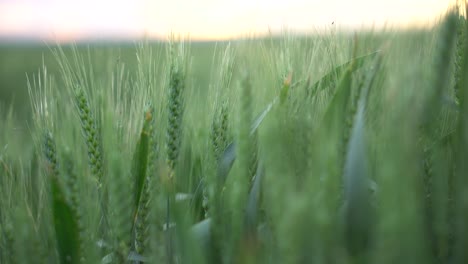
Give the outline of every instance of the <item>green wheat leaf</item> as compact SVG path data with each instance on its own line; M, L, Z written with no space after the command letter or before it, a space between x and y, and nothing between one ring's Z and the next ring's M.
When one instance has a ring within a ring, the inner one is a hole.
M307 88L309 94L314 93L319 90L334 86L336 81L339 76L343 76L349 68L349 66L353 64L353 70L356 70L362 67L367 61L371 61L376 55L380 53L380 51L377 51L370 53L346 62L336 67L329 72L317 81L314 84Z
M226 148L222 154L218 164L218 178L221 179L221 182L224 183L233 165L236 158L236 142L231 142ZM250 128L250 137L256 132L258 128L272 108L274 104L278 101L276 97L254 120Z
M344 197L345 203L344 207L345 227L345 233L348 250L353 254L358 254L366 247L370 237L372 218L369 184L370 180L369 163L369 158L367 152L367 147L365 121L365 112L368 96L379 71L382 60L382 56L379 55L376 59L374 66L367 76L367 78L361 93L355 118L351 132L351 136L346 153L344 175Z
M136 147L133 159L134 165L133 169L134 173L135 183L135 198L136 208L138 207L146 176L148 164L149 145L151 134L150 129L151 123L153 119L153 112L151 107L145 111L145 117L142 130L140 136L139 140Z

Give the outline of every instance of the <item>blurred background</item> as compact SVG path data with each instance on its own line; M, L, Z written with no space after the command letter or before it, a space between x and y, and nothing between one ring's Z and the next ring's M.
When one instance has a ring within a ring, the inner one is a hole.
M368 30L372 31L389 30L427 30L447 11L450 6L456 4L457 0L331 0L327 1L315 0L290 0L286 1L250 0L174 0L170 1L152 0L18 0L0 0L0 112L13 105L18 115L27 115L29 107L26 76L33 76L44 62L52 74L56 72L57 66L51 55L50 47L56 44L66 45L72 43L84 46L91 44L98 54L106 52L111 48L118 49L119 58L131 67L135 62L134 49L138 40L166 40L170 33L189 37L194 43L194 63L210 67L203 60L210 60L210 53L213 46L204 44L219 41L232 40L243 37L259 37L280 33L285 30L301 35L327 34L331 31L347 31ZM210 71L198 72L198 85L202 86ZM93 56L99 61L99 55Z

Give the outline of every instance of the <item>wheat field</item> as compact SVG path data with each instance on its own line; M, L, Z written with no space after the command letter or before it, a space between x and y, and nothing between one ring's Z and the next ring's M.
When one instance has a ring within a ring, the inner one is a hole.
M52 45L44 49L29 49L32 64L22 68L13 63L14 48L0 47L2 55L0 121L0 263L468 263L468 137L468 25L460 10L452 10L432 28L424 30L345 33L334 29L320 35L303 37L286 31L281 35L216 43L195 43L178 36L171 36L164 42L141 41L124 47L91 45ZM11 74L9 67L18 67L20 73Z

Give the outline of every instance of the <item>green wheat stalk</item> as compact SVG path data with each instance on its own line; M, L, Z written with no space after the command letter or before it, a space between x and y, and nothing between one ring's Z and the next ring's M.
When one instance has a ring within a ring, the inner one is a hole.
M172 233L170 227L171 205L170 201L173 194L174 176L180 149L182 134L182 122L184 110L184 97L186 74L186 52L183 41L176 48L172 38L168 48L168 55L170 60L169 71L168 100L168 122L166 130L166 161L169 171L168 180L168 187L169 191L167 201L166 221L167 231L167 255L169 263L173 263L174 256L172 246Z
M91 110L88 99L85 94L84 90L79 85L75 90L75 99L79 116L81 123L82 130L88 150L88 156L92 174L95 176L100 186L102 185L103 171L103 165L102 148L101 144L100 137L95 119Z
M237 254L240 246L241 236L243 232L245 215L244 211L247 203L248 197L249 184L252 176L252 161L255 157L254 150L254 139L251 137L252 111L253 104L252 99L252 87L250 79L246 75L240 84L240 100L238 141L239 143L237 159L239 171L236 175L236 180L232 187L231 194L231 202L232 218L230 226L229 239L230 246L224 257L226 257L232 261L234 261L239 257Z
M113 239L113 254L115 263L125 263L130 250L131 235L132 231L133 216L131 208L134 208L133 195L132 191L133 189L133 182L130 182L126 179L128 176L125 171L125 166L122 165L118 153L112 153L109 159L110 170L109 171L110 175L112 175L112 179L109 183L109 203L111 210L108 212L110 213L109 222L110 229L112 233L111 236Z
M80 234L76 211L73 208L68 202L65 196L65 192L59 181L60 174L59 172L56 147L51 133L46 133L45 136L44 147L44 151L47 162L46 174L48 174L51 191L51 201L54 224L59 254L60 263L80 263L81 259L80 248Z
M429 122L429 120L434 120L428 124L423 124L425 127L425 132L429 138L430 142L437 142L438 136L434 135L441 126L440 121L436 119L443 111L442 99L448 96L448 83L450 79L450 65L455 44L457 36L457 29L458 15L453 11L447 15L442 26L442 31L439 40L439 44L435 58L435 65L434 72L436 72L431 89L425 112L423 122ZM449 178L448 169L449 163L440 159L444 149L439 145L433 151L433 156L437 158L436 160L429 159L430 166L432 167L432 175L428 175L431 184L427 187L430 191L428 202L432 214L429 220L431 227L431 231L434 237L432 243L435 257L440 260L444 260L448 259L449 253L449 236L448 201L449 197L448 186ZM457 53L454 60L457 61ZM462 45L458 42L457 45ZM454 73L457 74L458 70Z
M442 149L439 144L439 137L438 132L441 128L444 116L442 116L444 108L444 97L448 97L448 84L450 77L450 65L457 33L457 15L453 12L448 14L441 26L440 34L438 40L436 52L434 57L433 76L421 113L420 141L423 145L424 165L424 187L426 196L425 209L428 216L426 220L431 238L431 245L435 256L441 260L448 257L448 224L447 220L448 182L449 175L445 172L447 168L447 162L439 162L430 156L439 156Z
M169 50L171 62L169 70L169 85L168 90L169 94L168 103L168 124L166 134L166 140L167 162L170 169L174 170L175 168L180 149L182 130L182 122L184 107L183 95L185 88L185 67L183 59L184 54L176 54L176 49L171 42ZM184 46L179 47L179 52L183 52Z
M135 184L136 188L135 193L136 208L135 215L135 238L136 252L141 255L143 255L148 245L149 227L149 204L151 197L150 191L154 176L154 165L156 153L156 149L153 147L155 144L153 120L154 114L153 107L149 106L145 113L143 126L134 157L134 162Z
M432 85L428 99L430 100L426 105L426 109L422 110L426 113L423 123L424 125L440 111L439 107L435 108L434 106L441 106L440 102L448 93L447 85L450 78L450 65L457 35L457 14L453 13L448 14L442 26L437 49L434 60L434 70L437 74L433 75Z
M106 230L108 227L108 191L105 185L103 185L103 177L104 173L103 168L103 150L100 135L94 115L92 111L87 97L82 87L78 85L75 87L74 96L76 107L81 123L82 133L84 137L87 148L88 156L88 160L92 174L97 182L97 186L99 191L99 196L101 211L100 231L103 240L107 234Z
M454 61L455 67L455 71L454 75L455 83L454 87L455 93L455 99L457 104L459 104L460 98L460 84L462 76L462 70L464 55L464 44L466 37L465 26L467 22L465 17L463 17L461 7L458 12L458 16L457 23L458 21L457 30L456 44L455 63Z
M219 139L220 130L221 130L219 122L219 114L215 112L211 125L210 136L211 140L211 144L215 161L219 160L221 149L222 147L220 146Z
M468 200L466 195L468 188L468 181L466 175L468 168L466 164L467 151L468 147L468 38L468 23L465 22L464 26L464 37L465 35L462 65L460 70L461 74L459 98L460 102L460 114L458 120L456 137L457 143L456 156L456 177L455 181L457 202L456 206L457 210L455 257L455 262L460 263L468 262L468 251L466 251L466 245L468 245L468 230L465 225L468 221ZM468 3L465 4L466 14L468 14Z
M229 116L228 105L227 101L224 101L219 108L215 110L216 112L213 118L210 133L215 161L219 161L222 154L226 148L228 144L229 132Z
M68 189L70 193L70 204L76 217L77 226L79 234L80 252L85 252L84 246L85 240L85 225L83 217L82 203L80 197L78 178L77 174L76 174L70 149L67 149L65 153L63 163L64 163L65 171L68 177L66 182ZM82 253L80 261L84 262L84 257Z
M228 44L221 56L220 66L214 78L214 84L210 86L215 90L211 93L214 95L214 106L212 111L213 115L210 133L214 160L214 169L210 176L204 178L203 201L202 205L205 212L205 217L209 216L212 210L216 211L220 206L221 192L224 182L216 172L221 166L223 156L229 145L229 141L231 137L231 133L229 124L230 120L229 111L230 111L229 96L228 92L231 86L235 64L235 54L230 44Z

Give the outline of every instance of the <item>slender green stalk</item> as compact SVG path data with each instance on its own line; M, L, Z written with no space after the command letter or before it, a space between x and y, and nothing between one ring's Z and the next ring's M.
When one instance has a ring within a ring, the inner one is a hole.
M239 252L241 244L242 235L244 231L244 224L245 208L248 198L249 185L252 175L251 166L252 168L252 161L255 156L253 147L253 139L250 135L250 131L253 118L252 117L253 100L252 99L252 88L251 81L247 75L242 81L239 88L240 92L239 126L238 137L239 146L237 162L239 170L236 174L235 181L230 192L231 195L230 200L231 200L230 207L232 211L232 216L230 226L230 232L228 232L230 246L226 252L224 257L227 262L235 262L239 261Z
M84 245L85 241L85 223L83 217L82 203L80 199L81 196L79 188L79 184L78 179L72 159L71 151L67 148L63 161L67 178L67 186L70 193L70 205L73 211L79 234L79 242L80 247L79 249L81 253L85 251ZM82 253L80 261L83 262L85 261Z
M151 106L150 108L145 111L145 117L141 134L135 153L134 167L136 184L135 197L136 204L135 221L136 252L142 255L147 247L149 239L149 221L148 217L149 211L149 205L151 198L151 188L150 184L154 181L154 175L150 175L154 172L155 153L154 144L154 131L153 120L154 112Z
M45 136L44 151L47 162L46 172L49 178L49 181L51 185L51 202L53 214L54 224L59 254L60 263L80 263L80 232L76 212L68 202L65 196L65 192L59 181L60 174L59 172L56 147L51 134L48 132Z
M442 26L438 40L434 63L432 83L427 94L427 100L423 106L421 119L422 123L421 131L423 143L427 146L423 146L426 157L425 163L426 165L425 186L427 197L426 201L427 227L431 235L431 245L435 257L442 261L446 261L449 257L449 231L448 206L449 194L448 189L450 176L449 161L441 162L441 155L445 152L444 148L440 143L439 135L445 118L443 115L444 105L444 99L449 97L450 66L454 49L457 32L457 16L453 11L447 15ZM429 146L435 146L432 150Z
M166 214L167 240L166 242L167 250L168 263L174 263L174 254L172 246L173 243L171 234L172 232L170 227L171 223L170 219L171 215L171 201L174 195L173 191L175 172L181 144L182 136L182 122L184 110L184 92L186 85L186 52L183 41L176 47L172 39L168 49L170 63L169 68L168 101L168 121L166 133L166 150L167 156L166 160L169 171L168 170L169 188L168 197L166 203L167 210Z
M456 135L457 140L456 159L456 194L457 200L456 199L457 214L456 231L455 262L462 263L468 261L468 253L465 249L468 244L468 229L466 223L468 223L468 199L467 195L468 185L468 181L466 175L468 168L466 161L468 154L468 74L468 23L465 22L464 29L465 40L464 41L464 53L463 63L461 68L460 93L460 114L458 120L458 125ZM465 4L466 11L468 11L468 3Z
M426 125L433 116L437 114L439 110L440 102L444 97L448 97L448 85L450 73L450 66L452 59L453 50L454 50L457 31L457 18L456 14L452 12L446 18L442 26L441 34L439 38L437 50L434 60L434 71L431 89L427 98L431 101L426 104L426 108L422 110L426 113L424 117L423 124Z
M125 172L125 166L120 165L119 155L115 153L110 156L109 163L111 170L109 175L112 175L112 181L109 182L109 204L112 211L108 212L113 216L109 218L109 224L112 235L113 243L112 245L114 253L115 263L126 263L126 259L130 251L133 217L134 215L132 209L134 208L132 183L127 180L128 175Z
M458 19L456 43L455 64L455 71L454 75L455 83L454 87L455 93L455 97L456 103L460 102L460 84L462 76L462 69L464 62L463 63L464 55L464 50L466 35L465 29L466 25L466 19L463 15L460 8L458 15Z

